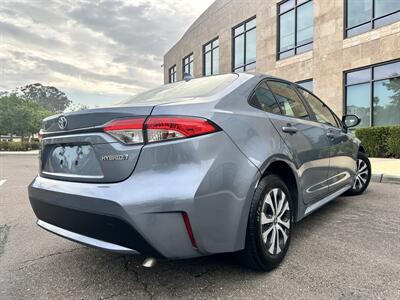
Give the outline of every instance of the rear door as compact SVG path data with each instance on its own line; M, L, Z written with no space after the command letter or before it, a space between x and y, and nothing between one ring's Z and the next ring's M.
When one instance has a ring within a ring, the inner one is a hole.
M330 164L328 180L329 188L329 192L333 193L339 190L345 186L351 184L356 166L356 159L355 154L357 151L351 137L343 129L336 115L323 102L310 92L302 88L298 88L298 89L312 110L318 123L324 124L327 130L327 136L331 145L330 149Z
M326 135L326 129L323 125L313 122L306 107L293 86L287 82L276 80L267 80L265 87L271 91L271 95L277 106L268 116L270 120L280 135L291 152L297 165L304 202L309 203L319 200L326 196L328 192L328 186L326 182L329 170L329 142Z

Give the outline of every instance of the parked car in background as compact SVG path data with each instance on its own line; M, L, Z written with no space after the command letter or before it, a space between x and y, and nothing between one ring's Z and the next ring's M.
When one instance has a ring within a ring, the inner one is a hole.
M347 129L361 122L356 116L344 116L341 120L315 95L294 83L262 74L227 74L183 81L163 86L136 96L114 107L88 110L50 117L44 120L40 171L29 187L29 196L32 207L38 219L38 225L51 232L82 244L120 253L139 253L148 257L174 259L189 258L218 253L235 252L240 261L257 270L271 270L281 262L288 249L294 224L325 204L343 194L356 195L363 193L368 186L371 174L371 167L362 145Z

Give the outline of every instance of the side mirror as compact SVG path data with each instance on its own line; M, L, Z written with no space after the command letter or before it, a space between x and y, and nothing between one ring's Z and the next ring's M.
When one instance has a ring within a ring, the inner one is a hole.
M355 115L346 115L342 117L342 122L346 128L351 128L356 126L360 124L362 120Z

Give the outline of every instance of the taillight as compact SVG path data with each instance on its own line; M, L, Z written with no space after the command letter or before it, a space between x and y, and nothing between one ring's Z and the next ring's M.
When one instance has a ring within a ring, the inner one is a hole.
M217 131L216 127L207 120L202 118L188 117L150 117L145 123L147 134L147 138L148 142L155 142L199 136Z
M130 144L128 145L136 144L140 144L144 142L143 135L143 126L145 119L143 118L138 118L134 119L117 119L110 122L106 124L103 130L118 140L125 144Z
M140 144L146 142L150 143L193 137L211 133L218 131L219 129L209 121L203 118L174 116L154 116L156 117L142 118L116 119L106 124L103 130L118 140L125 144Z
M40 143L43 139L43 129L40 129L39 133L38 134L38 139Z

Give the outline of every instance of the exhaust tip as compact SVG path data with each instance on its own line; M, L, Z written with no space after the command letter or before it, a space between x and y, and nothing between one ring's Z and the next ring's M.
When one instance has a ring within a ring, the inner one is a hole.
M147 258L143 261L142 266L143 267L147 268L151 268L155 266L157 261L155 260L157 259L153 258L149 257L151 258Z

